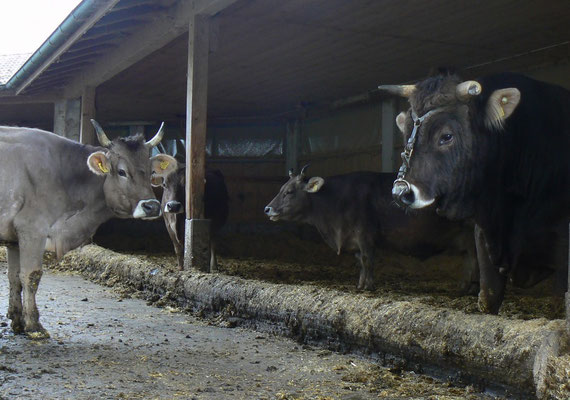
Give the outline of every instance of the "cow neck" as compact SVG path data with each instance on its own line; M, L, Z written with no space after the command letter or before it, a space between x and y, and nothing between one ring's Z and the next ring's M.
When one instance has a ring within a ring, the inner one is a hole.
M339 253L341 245L338 240L339 235L335 228L336 224L331 219L339 215L333 208L330 203L326 201L327 197L320 192L309 194L310 208L308 213L304 222L308 223L315 227L327 245Z
M414 149L416 143L419 130L425 120L429 117L444 110L444 107L440 107L431 110L425 113L420 118L412 109L411 116L413 123L413 127L412 132L404 148L404 150L401 154L402 164L398 172L397 178L394 182L394 185L405 185L410 192L411 188L411 184L404 178L410 167L410 162Z

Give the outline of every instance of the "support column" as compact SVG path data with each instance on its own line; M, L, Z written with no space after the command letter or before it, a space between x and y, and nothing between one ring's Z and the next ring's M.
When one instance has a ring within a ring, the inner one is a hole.
M81 111L80 134L80 142L83 144L97 144L95 137L95 131L89 119L95 118L95 103L96 87L88 86L83 89L81 100Z
M394 139L397 127L395 122L396 114L396 107L395 102L394 99L384 100L381 105L381 137L382 141L381 150L381 172L394 172L395 169L394 164Z
M209 272L210 252L210 221L204 219L204 193L207 117L208 58L209 52L209 17L202 15L194 15L190 21L187 84L186 129L186 215L184 268L195 268Z
M54 103L54 125L53 132L59 135L75 141L80 141L80 132L81 104L80 99L65 99L63 100L59 100Z
M296 174L299 173L299 165L300 143L301 121L298 117L294 121L287 122L286 135L285 157L286 175L292 169Z

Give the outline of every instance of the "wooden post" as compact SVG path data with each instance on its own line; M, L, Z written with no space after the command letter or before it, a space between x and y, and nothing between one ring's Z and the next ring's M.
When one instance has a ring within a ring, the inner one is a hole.
M96 87L89 86L84 88L81 98L81 111L80 134L80 142L83 144L97 144L95 137L95 132L90 119L95 118L95 101Z
M65 136L65 127L66 105L66 100L57 100L54 104L54 123L53 132L61 136Z
M286 175L292 169L296 175L299 173L299 163L300 143L301 121L298 117L294 121L287 122L286 135L285 157Z
M210 252L210 229L209 220L204 219L204 208L205 158L207 119L208 56L209 52L209 17L202 15L194 15L190 20L189 36L186 121L186 205L185 251L184 260L185 268L197 268L205 271L209 270Z
M76 141L80 141L80 133L81 105L80 99L67 99L65 100L57 100L54 104L54 125L53 132L59 135Z
M381 136L382 140L381 151L381 172L394 172L394 138L396 130L396 125L395 121L396 115L396 109L395 102L394 99L384 100L381 105Z

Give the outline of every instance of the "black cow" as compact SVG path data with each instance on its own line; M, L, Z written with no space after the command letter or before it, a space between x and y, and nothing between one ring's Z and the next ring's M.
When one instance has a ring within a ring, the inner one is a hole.
M504 73L488 76L475 81L463 81L456 75L444 73L427 79L415 85L379 87L408 98L411 106L409 111L398 115L396 121L407 142L399 175L393 187L394 198L402 206L411 208L436 207L438 214L454 219L472 219L475 223L475 236L481 275L479 306L483 312L497 313L503 300L507 277L517 286L530 286L548 275L559 266L562 273L567 267L568 223L570 199L570 92L560 87L537 81L518 74Z
M355 172L326 178L314 177L308 179L305 175L306 167L296 177L291 171L289 181L284 184L277 195L265 208L265 214L273 221L281 220L303 222L315 226L326 243L339 254L343 251L354 252L360 263L361 267L358 289L372 290L374 286L373 272L375 251L378 246L385 245L410 254L423 256L436 253L454 246L465 252L465 265L470 274L462 288L467 291L472 283L476 284L477 274L472 228L440 218L433 213L423 212L413 216L407 215L402 209L395 206L390 194L392 183L396 176L391 173Z
M184 265L185 223L185 165L177 163L175 159L170 156L170 162L164 166L161 173L155 173L153 177L153 185L162 184L163 189L162 202L163 215L167 229L175 250L177 257L179 269L183 271ZM204 217L211 220L210 229L211 238L210 243L210 271L217 271L216 246L217 234L227 221L229 208L228 203L229 198L223 174L218 170L206 170L204 193Z

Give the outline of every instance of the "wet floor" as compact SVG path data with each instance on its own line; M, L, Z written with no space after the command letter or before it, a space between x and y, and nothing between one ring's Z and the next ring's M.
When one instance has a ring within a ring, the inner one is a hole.
M0 265L0 399L314 399L443 398L491 398L475 391L474 387L457 387L450 383L394 368L382 368L373 360L349 354L340 354L323 349L305 346L288 339L250 330L219 326L177 310L152 307L140 299L126 298L112 289L99 286L72 275L45 273L39 289L38 300L42 323L52 336L49 340L36 341L12 334L6 316L8 287L5 262Z

